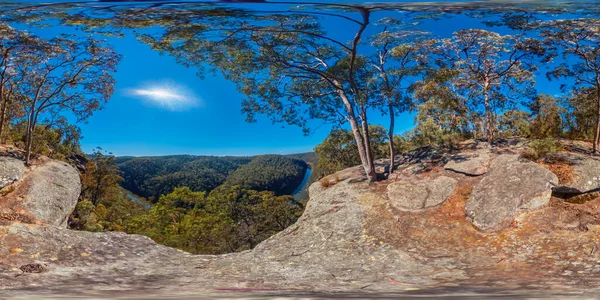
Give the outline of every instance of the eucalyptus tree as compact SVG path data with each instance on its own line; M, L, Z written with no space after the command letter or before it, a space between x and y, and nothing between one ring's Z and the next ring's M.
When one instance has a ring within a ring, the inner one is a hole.
M374 84L380 92L381 102L383 110L389 117L388 135L389 157L389 172L393 174L395 161L394 136L395 116L411 107L410 86L410 79L422 73L427 66L428 53L433 40L426 41L422 40L428 33L409 27L398 19L390 18L383 18L377 22L382 28L380 32L372 36L370 44L376 49L376 53L371 58L371 63L376 70Z
M593 153L596 154L600 143L600 19L583 19L581 20L566 20L552 21L542 25L543 29L541 34L545 39L546 44L550 46L553 51L558 51L563 58L565 60L547 74L549 78L568 78L573 80L572 87L576 94L591 92L590 97L595 98L595 105L594 109L595 117L595 121L593 143ZM564 84L560 86L565 89L569 84Z
M21 68L23 79L19 84L17 88L26 113L27 122L26 137L26 151L25 160L28 165L30 161L32 143L36 127L40 116L57 115L67 111L74 115L78 121L86 120L95 110L100 109L113 93L115 81L112 74L116 69L120 56L109 47L103 46L100 41L90 38L77 38L73 36L61 36L49 40L37 39L22 53L28 57L28 63Z
M535 93L533 89L534 79L534 73L537 69L535 58L543 55L545 50L540 41L532 38L526 38L520 35L501 35L497 33L480 29L468 29L455 32L451 38L443 39L436 52L440 64L456 70L459 75L453 82L457 92L463 97L470 100L472 109L476 110L483 105L485 134L488 142L492 143L494 134L494 109L501 109L523 97L533 97Z
M309 120L316 119L335 126L350 125L357 147L361 163L369 180L375 181L376 177L369 139L368 110L376 105L375 91L370 88L369 80L374 71L365 57L358 51L365 29L369 26L371 13L367 8L353 7L351 12L358 13L358 19L344 14L335 15L340 19L354 25L355 31L349 41L328 36L316 17L306 13L254 15L220 15L212 18L204 13L197 19L191 14L185 15L185 22L169 27L162 36L141 35L140 39L149 44L155 49L173 55L181 64L197 67L203 76L207 64L214 71L220 71L225 78L235 83L243 95L242 110L250 122L255 121L257 115L262 114L267 116L274 122L300 126L306 134L311 131Z
M0 143L5 132L5 126L10 122L10 118L13 113L14 108L19 104L15 100L18 96L18 86L23 79L23 74L21 70L24 65L28 64L27 48L30 44L35 43L35 38L30 36L26 32L18 30L5 23L0 23Z

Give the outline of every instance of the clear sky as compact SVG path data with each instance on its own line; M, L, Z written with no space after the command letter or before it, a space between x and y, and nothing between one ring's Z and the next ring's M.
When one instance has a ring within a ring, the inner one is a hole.
M247 123L240 111L241 94L236 91L234 84L217 75L207 74L204 80L196 76L196 69L180 66L171 57L154 52L150 47L137 41L130 33L124 38L109 38L110 43L124 56L115 75L117 83L114 94L103 110L97 112L84 124L80 124L83 133L82 146L87 153L98 146L119 156L128 155L140 156L145 155L189 154L208 155L251 155L267 153L296 153L310 151L325 138L331 126L320 126L311 136L304 136L299 128L281 124L273 124L263 116L255 123ZM465 28L484 28L480 20L457 17L423 23L422 28L432 32L434 36L447 37L454 31ZM344 37L355 32L354 24L336 19L324 19L323 24L332 36ZM400 133L412 128L414 116L407 113L396 120L396 132ZM559 92L556 84L549 84L541 71L537 85L539 92L554 94ZM64 32L74 32L68 28L55 26L47 29L35 29L36 33L48 37ZM371 118L372 123L387 124L387 118L374 111ZM396 12L380 12L374 15L373 19L392 14L397 16ZM507 31L493 28L503 34ZM316 128L321 122L314 122Z

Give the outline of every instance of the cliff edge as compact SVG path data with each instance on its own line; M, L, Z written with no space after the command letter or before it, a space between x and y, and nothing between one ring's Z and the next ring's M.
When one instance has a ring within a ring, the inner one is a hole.
M310 200L302 217L292 226L261 243L254 250L218 256L194 255L156 244L147 237L114 232L96 233L67 230L62 223L77 201L74 190L79 184L68 165L48 160L36 168L25 168L22 177L4 187L0 202L0 293L16 295L32 291L65 295L92 295L128 292L138 295L193 295L223 291L251 291L270 294L296 294L326 292L429 294L455 292L465 293L540 294L574 294L595 295L600 292L600 199L593 198L600 187L600 161L582 152L573 144L550 162L534 162L522 157L528 141L512 140L492 146L476 141L465 142L456 151L442 152L429 148L422 148L398 156L399 169L386 180L369 184L358 167L343 170L311 185ZM378 170L384 174L387 163L379 160ZM577 196L595 200L576 203ZM566 169L572 176L556 171ZM570 198L565 200L565 189Z

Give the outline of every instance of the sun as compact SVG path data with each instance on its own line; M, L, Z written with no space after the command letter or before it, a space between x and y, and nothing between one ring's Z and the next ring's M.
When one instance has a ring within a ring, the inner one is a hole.
M161 88L151 88L153 89L143 90L138 90L135 92L139 95L151 97L157 100L164 100L171 99L180 100L184 98L183 96L169 90Z
M132 88L126 89L126 95L141 99L143 101L149 104L167 109L173 111L180 111L189 109L200 105L200 99L196 96L194 92L185 86L169 80L162 80L160 81L148 82L137 88Z

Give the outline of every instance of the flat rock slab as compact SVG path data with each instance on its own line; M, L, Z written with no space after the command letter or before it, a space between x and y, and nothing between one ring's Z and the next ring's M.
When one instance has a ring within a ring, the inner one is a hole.
M568 165L570 165L573 171L573 178L572 182L561 184L561 186L575 189L581 193L585 193L593 190L600 189L600 158L592 156L569 153L562 153L557 156L564 159Z
M45 224L66 228L68 218L77 203L81 188L80 180L78 171L67 163L56 161L50 161L40 166L36 166L27 177L27 189L24 195L23 206L27 208L29 212Z
M453 192L457 185L457 180L446 176L441 176L431 180L414 183L402 181L392 183L387 187L388 195L391 205L398 209L408 211L416 211L436 206L444 202Z
M25 169L24 164L21 160L14 158L6 156L0 156L0 188L6 187L22 177Z
M501 155L492 161L489 171L484 176L480 182L475 185L471 195L466 202L466 213L475 227L481 230L493 230L505 228L511 223L521 210L528 210L547 205L550 199L553 188L558 182L557 176L548 170L533 162L523 159L516 155Z
M479 176L484 174L488 171L490 162L492 158L489 153L482 152L480 153L463 153L453 156L450 160L445 166L445 169L453 171L459 173L472 176Z

